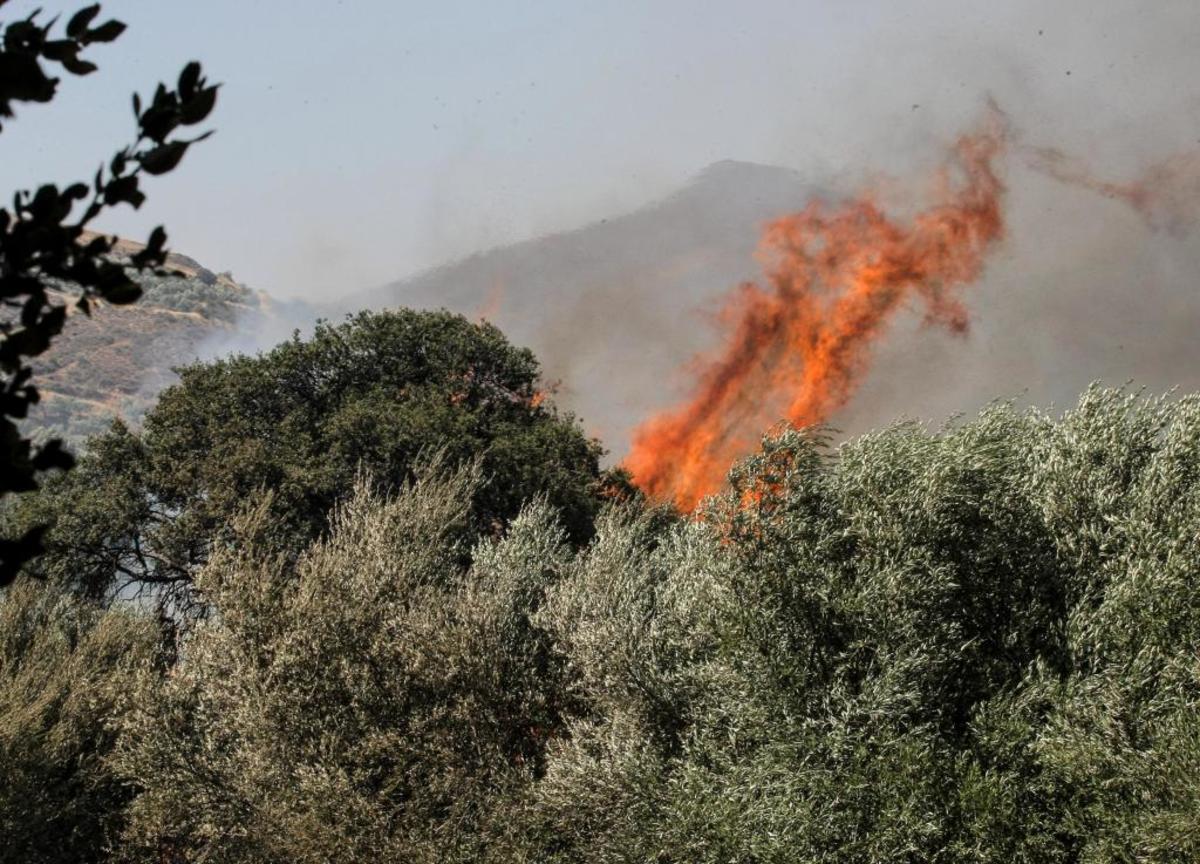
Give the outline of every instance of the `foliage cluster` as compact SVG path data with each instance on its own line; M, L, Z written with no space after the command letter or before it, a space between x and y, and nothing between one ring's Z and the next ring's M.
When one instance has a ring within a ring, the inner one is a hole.
M539 364L529 351L512 347L497 329L445 312L362 313L339 324L320 323L310 339L297 336L263 355L233 357L179 368L180 382L164 391L138 432L119 424L90 441L86 456L74 470L49 482L46 494L27 497L9 514L10 534L30 524L53 524L45 539L47 551L29 572L74 584L84 595L101 601L116 592L148 592L177 610L192 605L192 581L214 545L229 541L232 520L246 503L270 489L270 538L279 552L297 555L325 530L330 509L350 491L359 470L368 470L384 490L412 478L412 467L423 456L438 450L454 464L479 457L484 479L472 495L468 533L497 533L533 496L542 495L557 508L574 542L587 540L602 492L599 444L583 435L577 422L538 397Z
M298 554L279 548L273 495L247 500L194 578L209 613L179 637L173 665L142 652L134 685L125 666L106 654L84 686L129 694L107 716L119 734L91 772L135 791L107 821L113 860L680 862L1106 862L1195 860L1200 853L1200 590L1200 399L1152 400L1094 388L1060 419L998 405L974 420L933 434L905 424L830 449L816 435L784 429L732 472L730 490L687 521L633 502L605 508L585 545L574 544L545 495L528 502L502 535L477 529L482 462L451 455L415 463L399 486L362 473L334 507L327 529Z

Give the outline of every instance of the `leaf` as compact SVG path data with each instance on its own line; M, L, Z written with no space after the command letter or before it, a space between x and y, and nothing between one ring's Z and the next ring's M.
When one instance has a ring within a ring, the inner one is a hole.
M201 71L201 64L193 60L187 64L181 72L178 81L178 90L180 95L185 101L191 97L200 81Z
M66 30L67 35L72 38L78 38L84 34L89 24L100 13L101 6L97 3L80 10L72 16L67 25Z
M150 175L159 175L167 173L177 166L188 148L190 142L178 141L172 141L161 145L143 154L138 158L142 167Z
M184 125L193 125L202 121L210 114L215 105L219 84L199 90L191 99L184 102L181 107L181 120Z
M122 202L127 202L136 209L145 201L145 195L138 189L139 179L136 175L129 175L109 181L104 190L104 200L106 204L113 205Z
M32 461L34 469L38 471L43 471L55 468L68 470L75 465L74 456L65 450L61 439L53 439L46 442L37 453Z
M123 22L113 19L87 32L82 41L86 43L106 43L111 42L118 38L126 29L126 25Z
M134 302L142 295L142 290L138 284L128 277L120 267L115 267L115 273L108 273L104 284L97 286L97 291L103 299L114 305L126 305Z
M131 263L139 269L159 264L165 259L165 245L167 238L166 232L162 226L157 226L151 233L143 249L131 256Z
M37 525L25 532L20 538L0 540L0 588L10 585L19 573L23 563L44 552L43 537L48 525ZM5 491L29 491L36 488L36 484L30 476L24 488L20 489L13 485L5 483Z
M80 76L85 76L99 69L94 63L85 60L81 60L73 56L60 61L63 68L75 75Z
M41 53L47 59L57 62L62 62L67 59L76 58L78 51L78 46L73 40L52 40L43 44Z

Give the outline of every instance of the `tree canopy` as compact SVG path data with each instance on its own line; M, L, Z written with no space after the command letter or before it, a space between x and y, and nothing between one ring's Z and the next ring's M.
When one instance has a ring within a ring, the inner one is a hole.
M336 509L327 534L294 558L275 554L268 500L244 510L196 578L216 612L187 633L169 676L146 663L106 769L140 789L127 810L121 850L132 860L321 861L756 862L1160 862L1194 860L1200 851L1194 825L1200 776L1200 591L1200 399L1151 401L1094 389L1060 420L1001 406L936 435L908 423L830 449L813 433L784 430L734 470L730 490L694 520L669 520L631 504L606 509L589 544L575 549L545 502L528 505L502 537L488 537L463 556L479 466L430 468L386 495L365 477Z
M298 335L263 355L227 358L180 368L180 383L165 390L138 432L120 424L92 440L79 466L22 504L13 521L53 524L39 572L77 584L88 596L103 597L119 585L153 588L185 603L196 571L227 536L229 523L249 499L270 490L269 533L277 551L295 553L322 534L330 511L364 470L386 491L411 478L419 462L437 455L453 464L480 458L484 481L473 493L467 530L472 535L495 533L530 499L541 496L558 510L573 541L586 541L602 499L601 448L537 389L539 366L531 352L511 346L496 328L444 312L401 311L359 314L339 324L319 323L310 339Z

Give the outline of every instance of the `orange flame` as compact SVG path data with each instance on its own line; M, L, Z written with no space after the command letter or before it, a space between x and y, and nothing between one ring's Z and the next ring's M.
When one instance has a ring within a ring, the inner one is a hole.
M485 297L475 310L474 319L478 321L494 321L501 310L505 295L504 283L499 279L494 279Z
M871 346L903 303L914 295L924 301L926 321L962 333L968 329L968 314L958 290L981 275L985 255L1004 231L1001 203L1004 188L992 165L1005 147L1005 127L998 109L992 111L983 130L957 140L950 164L939 172L939 201L906 224L891 220L868 195L835 208L819 201L767 225L759 253L767 263L767 288L745 282L727 302L719 318L730 335L715 357L700 358L696 391L687 403L646 421L635 433L632 449L625 463L635 483L654 499L671 500L687 511L721 487L730 464L755 446L759 432L781 415L800 427L822 422L851 398L869 364Z

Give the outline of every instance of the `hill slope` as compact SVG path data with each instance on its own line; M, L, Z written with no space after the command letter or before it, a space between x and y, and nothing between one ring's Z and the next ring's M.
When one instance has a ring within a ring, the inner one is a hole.
M232 335L245 315L267 311L269 298L234 281L228 274L215 274L187 256L171 254L166 265L176 276L139 275L144 294L136 304L114 307L97 302L90 317L75 312L69 293L56 295L72 312L66 326L49 351L35 362L35 380L42 395L42 403L34 409L26 423L40 437L60 436L77 448L86 437L104 429L117 416L136 423L161 389L173 379L172 367L189 362ZM137 250L138 244L121 240L116 250L126 256Z

